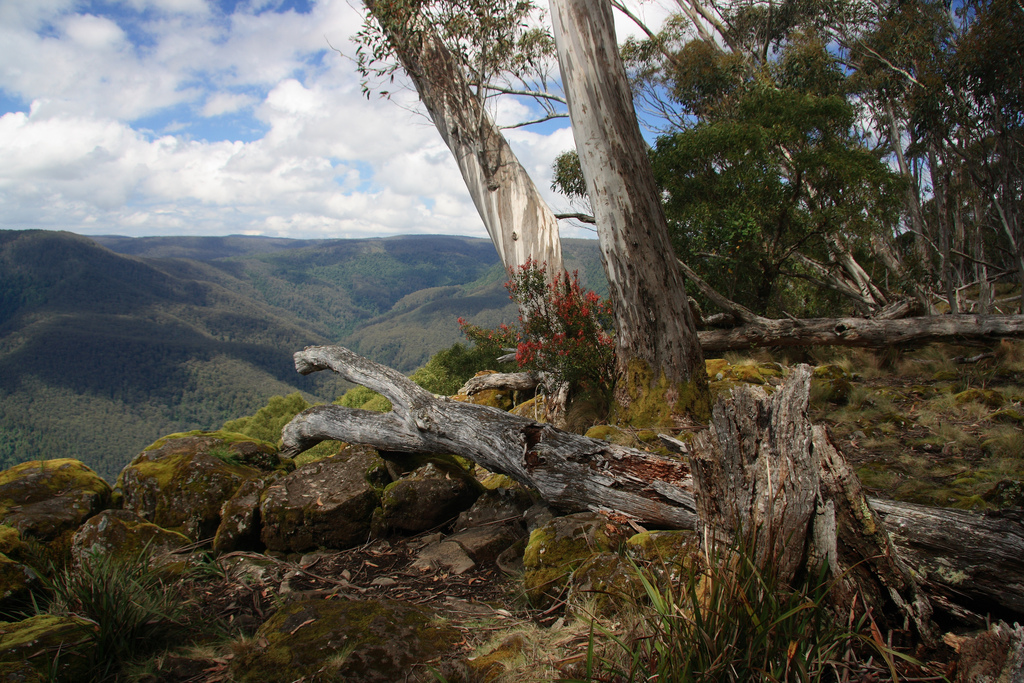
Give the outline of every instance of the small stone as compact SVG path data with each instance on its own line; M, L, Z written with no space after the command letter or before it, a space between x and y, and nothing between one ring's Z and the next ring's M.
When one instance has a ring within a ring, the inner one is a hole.
M374 586L385 587L396 585L398 581L390 577L378 577L371 581L370 585Z
M446 541L435 545L429 546L420 552L417 558L412 564L413 568L424 572L441 570L459 576L477 565L459 544Z

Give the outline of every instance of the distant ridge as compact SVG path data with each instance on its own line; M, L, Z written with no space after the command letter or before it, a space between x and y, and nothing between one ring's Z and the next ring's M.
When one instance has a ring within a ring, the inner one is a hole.
M134 454L160 436L177 431L218 428L225 420L251 414L273 396L301 391L310 401L329 402L349 387L326 372L303 378L294 371L291 354L307 345L337 343L408 373L421 365L435 352L462 340L456 319L461 316L484 327L514 321L517 315L502 285L507 277L489 240L457 236L421 235L355 240L298 240L244 236L212 237L85 237L68 232L0 230L0 468L31 459L78 457L111 481ZM566 263L604 284L596 242L566 240Z

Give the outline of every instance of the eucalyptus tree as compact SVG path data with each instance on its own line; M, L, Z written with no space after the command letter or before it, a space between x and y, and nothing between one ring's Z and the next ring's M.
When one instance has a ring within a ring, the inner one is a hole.
M546 64L551 51L550 38L544 30L528 26L537 10L530 0L365 0L366 20L358 36L357 65L364 78L364 91L368 97L376 79L393 82L396 70L402 69L413 83L431 119L453 155L483 223L506 267L523 266L529 259L546 265L551 278L563 271L558 222L487 109L488 97L498 93L527 96L540 105L543 113L537 121L565 115L558 110L565 98L547 91Z
M607 0L551 0L550 4L560 71L565 89L579 160L595 219L616 322L617 403L627 407L661 385L665 391L665 400L674 414L689 413L704 418L709 414L709 396L703 358L690 309L686 302L683 276L672 250L660 196L642 138L624 65L619 55L611 3Z

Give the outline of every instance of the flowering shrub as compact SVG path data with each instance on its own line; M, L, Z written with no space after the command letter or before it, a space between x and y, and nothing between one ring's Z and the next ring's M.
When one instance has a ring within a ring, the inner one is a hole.
M551 374L556 382L567 383L572 388L610 389L613 381L614 355L614 340L609 332L612 328L611 303L579 285L577 272L566 274L551 283L546 282L544 266L530 260L516 270L510 270L510 280L504 284L511 297L523 311L515 328L503 324L494 330L483 329L458 319L462 332L480 348L515 348L517 365L523 369L544 371Z

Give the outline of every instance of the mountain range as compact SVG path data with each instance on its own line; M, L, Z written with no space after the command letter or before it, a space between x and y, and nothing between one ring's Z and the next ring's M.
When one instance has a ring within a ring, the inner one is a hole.
M294 371L291 354L307 345L337 343L407 373L422 365L432 354L461 340L457 317L488 327L515 320L517 313L502 285L507 277L489 240L440 235L348 240L296 240L256 237L85 237L66 232L0 230L0 469L28 460L67 457L79 458L110 481L139 450L166 433L219 427L224 421L253 413L273 396L301 392L309 402L329 402L351 386L323 372L303 378ZM596 240L564 240L565 261L600 293L605 287Z

